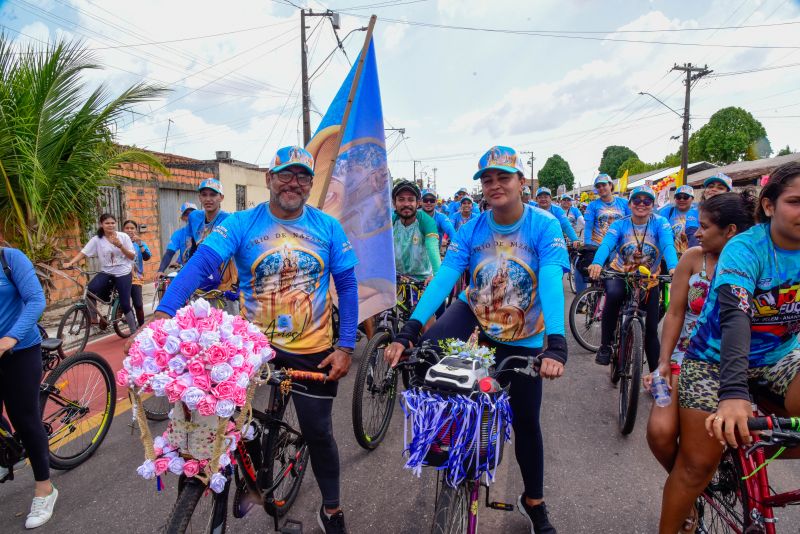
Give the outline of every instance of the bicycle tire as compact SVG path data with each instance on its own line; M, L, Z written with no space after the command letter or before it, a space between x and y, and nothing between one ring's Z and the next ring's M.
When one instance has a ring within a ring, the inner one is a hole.
M469 500L468 487L466 482L462 483L458 487L454 488L443 481L442 482L436 502L433 525L431 531L432 534L461 534L466 531Z
M42 420L48 435L51 468L62 470L72 469L88 459L102 443L112 424L116 402L116 385L112 369L102 356L91 352L82 352L65 359L49 374L43 383L40 395L40 409ZM71 388L76 384L76 388L80 388L80 379L93 369L97 371L99 380L87 385L82 393ZM79 442L74 452L67 453L63 448L80 440L87 435L90 439ZM90 399L86 394L91 389L93 395ZM99 395L105 392L105 400ZM105 388L102 392L98 386ZM77 371L68 375L69 371ZM81 368L77 366L89 366Z
M640 385L643 362L643 334L641 322L634 318L629 322L623 344L620 348L620 359L621 367L619 371L620 376L618 424L621 434L626 435L631 433L635 425L638 408Z
M227 521L227 498L230 485L228 483L222 493L217 494L210 491L211 504L208 510L199 510L198 505L206 489L206 485L196 478L182 479L182 483L179 487L179 492L167 522L165 530L166 534L184 534L188 532L192 534L221 534L225 532ZM189 523L197 522L196 528Z
M569 266L569 270L566 274L568 281L568 286L570 290L573 294L577 294L576 288L575 275L575 256L570 256Z
M153 421L163 421L167 419L171 406L166 396L160 396L152 395L142 401L141 405L147 419Z
M62 350L65 356L71 356L82 352L85 348L89 338L91 325L89 314L86 305L81 302L70 307L60 320L56 337L63 341Z
M386 331L377 333L368 343L364 351L357 374L353 393L352 408L353 429L356 440L361 447L370 451L376 449L386 436L393 413L397 390L397 372L393 372L391 378L388 378L389 366L384 362L382 349L392 341L392 335ZM369 404L373 409L369 409L365 404Z
M277 488L265 498L264 509L272 517L282 517L286 515L296 499L306 471L309 455L308 446L299 431L294 429L298 427L292 404L289 398L282 420L292 428L290 430L283 426L274 425L269 428L265 449L265 467L263 487L269 489L275 482L275 474L284 477L291 477L284 494L275 495Z
M111 316L113 317L113 328L118 337L125 339L131 336L133 332L132 333L122 310L118 299L116 299L112 306Z
M600 347L600 335L602 310L596 308L603 305L600 300L604 294L603 288L598 286L590 286L581 291L573 300L570 306L569 317L569 324L571 333L580 346L591 352L596 352ZM578 313L581 302L586 307L580 309L582 313Z
M742 481L743 472L738 455L738 451L728 448L724 453L716 472L704 491L695 502L695 508L697 512L697 532L703 534L716 534L737 532L752 532L757 533L765 531L752 523L749 512L749 492L746 482Z

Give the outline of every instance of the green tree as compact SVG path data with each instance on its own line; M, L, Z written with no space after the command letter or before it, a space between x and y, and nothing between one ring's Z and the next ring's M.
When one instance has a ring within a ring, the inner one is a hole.
M599 166L599 171L613 177L617 176L620 165L630 158L634 157L638 159L637 154L629 148L624 146L616 146L612 145L607 147L604 151Z
M629 175L633 175L656 169L662 166L659 164L650 164L643 162L637 157L634 156L629 158L620 164L618 168L616 178L621 178L626 170L629 172Z
M543 166L538 172L539 185L543 187L547 187L555 192L559 185L565 185L568 191L574 187L574 176L567 161L563 159L560 155L555 154L549 157Z
M689 143L689 161L707 161L717 164L728 164L736 161L757 159L769 156L772 152L764 126L744 109L736 107L730 107L721 109L712 115L708 123L690 136Z
M777 154L777 156L780 156L789 155L795 152L787 145L786 147L781 149Z
M29 46L25 50L17 49L6 36L0 35L0 196L0 228L5 239L22 249L34 262L51 261L57 254L57 238L78 221L86 225L95 212L99 186L114 184L118 180L109 172L123 162L146 164L163 173L168 172L155 157L141 150L120 147L113 142L112 129L125 112L134 105L161 96L166 90L140 82L113 98L104 84L92 90L82 80L83 71L100 68L82 43L63 41L44 47Z

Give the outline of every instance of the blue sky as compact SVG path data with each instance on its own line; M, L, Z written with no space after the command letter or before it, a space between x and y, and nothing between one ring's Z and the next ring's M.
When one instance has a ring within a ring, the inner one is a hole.
M363 25L370 13L377 13L376 48L387 127L405 128L407 140L392 132L387 139L393 176L411 177L414 166L428 178L436 171L439 192L449 195L462 185L472 186L471 177L481 153L494 144L504 144L535 153L534 172L555 152L564 157L584 185L594 176L603 150L609 144L629 145L646 161L655 161L679 148L680 118L639 91L651 92L681 112L684 92L678 72L669 72L674 63L708 64L717 74L778 67L754 73L704 78L693 88L692 129L699 129L717 109L731 105L743 106L763 122L774 150L787 145L799 149L800 99L800 3L796 0L662 1L510 0L338 0L327 3L292 1L298 5L342 11L340 37ZM89 75L89 84L107 83L114 92L145 79L174 89L166 98L140 106L118 129L119 141L162 151L169 123L167 151L199 158L213 158L215 150L230 150L235 158L266 165L276 147L299 142L301 134L299 91L299 11L283 1L216 1L0 0L0 22L8 35L23 43L51 41L61 36L82 39L106 69ZM335 50L336 43L329 23L312 18L309 42L310 70L320 69L311 82L312 126L318 122L349 68L348 59ZM356 58L364 34L356 31L344 41L349 60Z

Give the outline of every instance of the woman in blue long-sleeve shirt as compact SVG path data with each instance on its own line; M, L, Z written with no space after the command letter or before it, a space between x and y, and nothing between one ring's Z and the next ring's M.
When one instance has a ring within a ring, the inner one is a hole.
M144 315L142 286L144 279L143 272L144 266L143 262L149 260L152 254L148 246L139 236L139 224L132 220L126 220L123 224L123 230L131 239L135 255L132 273L131 299L139 327L144 324Z
M26 528L34 528L42 525L50 519L58 493L49 480L49 445L40 416L39 397L42 367L41 339L37 326L37 322L45 308L45 297L31 262L21 251L11 248L1 248L3 270L0 274L0 410L4 408L12 425L27 451L35 479L35 491L30 513L26 520ZM0 481L8 475L8 469L0 467ZM0 420L0 424L6 426L4 420Z

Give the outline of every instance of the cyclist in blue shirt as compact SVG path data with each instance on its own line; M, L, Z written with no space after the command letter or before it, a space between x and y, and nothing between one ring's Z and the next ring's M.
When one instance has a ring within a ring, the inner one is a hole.
M463 195L460 201L461 209L453 214L450 218L450 221L457 233L464 224L478 217L478 213L475 212L475 206L471 196Z
M191 237L188 233L188 226L184 225L173 232L166 250L161 259L156 277L160 278L169 266L174 257L177 264L182 265L189 259L191 250ZM181 222L187 223L189 214L197 209L196 204L189 202L184 202L179 209ZM178 254L177 259L175 256L176 252Z
M496 349L495 356L498 362L511 355L542 355L541 376L534 381L517 375L510 380L510 389L516 454L525 486L517 506L529 522L532 532L554 534L543 499L544 459L539 417L542 394L542 378L554 379L562 375L567 356L567 346L564 334L564 298L562 277L569 265L562 233L557 220L550 214L522 203L521 194L525 182L523 165L516 151L510 147L497 146L490 149L480 160L474 179L480 180L483 194L491 209L465 224L452 241L442 266L394 342L385 351L385 359L395 366L400 359L404 348L418 343L422 326L445 299L465 270L469 270L469 286L448 308L423 338L434 341L453 337L466 340L476 327L480 328L480 339ZM541 353L547 335L547 350Z
M561 195L560 203L562 210L564 210L568 220L579 237L579 241L583 241L580 238L585 225L585 221L583 215L578 208L572 205L574 200L568 194Z
M442 247L444 235L448 236L448 241L455 235L456 231L449 219L444 213L436 209L437 197L436 192L431 189L426 189L422 191L421 208L426 214L433 218L436 224L440 247Z
M331 413L338 380L348 373L355 344L358 315L358 291L354 268L358 261L341 225L336 219L306 204L311 191L313 178L313 157L302 147L284 147L278 151L270 167L267 180L271 201L231 215L214 228L170 286L157 310L156 318L173 316L205 277L215 272L221 263L233 259L241 272L244 314L267 334L277 354L274 364L296 369L328 372L330 380L323 384L308 383L305 389L292 391L293 402L304 437L309 446L311 462L323 499L317 518L326 534L345 532L344 518L339 501L339 454L333 434ZM338 346L332 347L332 301L328 286L332 277L339 297L340 329Z
M724 173L719 173L705 179L703 184L704 188L703 195L703 199L709 198L715 195L732 191L733 186L732 179Z
M522 190L522 201L525 205L526 204L534 206L537 206L537 203L531 200L532 193L531 192L531 188L528 186L524 186Z
M752 442L746 421L752 414L748 380L764 380L772 392L784 398L784 406L789 416L800 416L800 347L797 342L800 329L800 162L790 162L775 169L760 194L756 214L758 224L730 240L721 252L712 286L702 310L682 363L678 391L680 411L681 435L677 459L664 488L660 526L661 533L677 531L690 508L710 480L722 456L725 445L737 448L737 433L744 445Z
M699 226L699 215L697 209L693 204L694 198L694 191L691 185L684 185L677 188L674 197L674 203L663 207L659 210L658 214L667 219L672 227L676 251L678 255L683 254L687 249L700 244L694 234Z
M608 230L597 250L589 270L590 277L597 280L606 261L610 259L609 269L620 272L632 272L640 266L647 267L653 275L660 274L662 257L671 275L678 262L671 228L667 220L653 213L655 194L650 187L641 186L633 189L630 197L631 215L615 221ZM626 281L621 279L609 279L604 281L606 298L601 323L601 346L596 355L596 364L609 365L612 352L611 344L622 305L626 295ZM643 303L646 312L645 325L645 350L651 372L657 367L660 348L658 334L660 289L656 280L648 284Z
M452 201L449 202L447 206L447 216L450 217L454 214L460 210L460 201L462 197L468 194L467 188L460 188L455 194Z
M565 237L576 247L580 244L576 233L569 221L564 210L559 206L552 203L552 194L550 189L546 187L539 187L536 193L536 202L539 208L549 212L554 215L559 222Z

